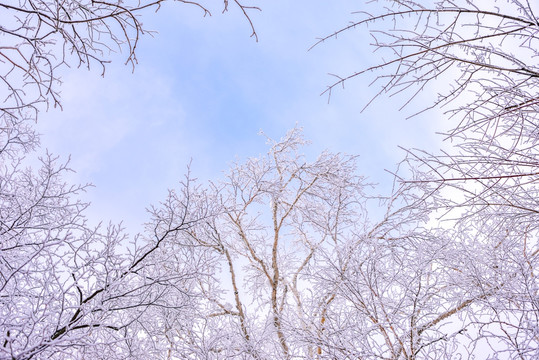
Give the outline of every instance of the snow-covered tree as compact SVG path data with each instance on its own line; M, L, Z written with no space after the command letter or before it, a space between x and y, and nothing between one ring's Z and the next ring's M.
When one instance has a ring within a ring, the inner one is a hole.
M452 125L443 135L454 145L444 152L430 153L409 149L407 159L414 176L400 179L408 184L430 189L425 192L425 207L436 196L430 207L442 225L453 230L453 245L461 265L454 265L454 278L465 292L461 300L475 299L466 312L468 347L464 353L512 358L537 358L539 321L537 269L539 250L539 205L538 201L539 181L538 165L539 87L539 5L530 1L397 1L382 2L388 5L377 14L364 14L362 19L337 32L352 31L368 24L377 52L385 57L380 63L368 69L340 78L328 90L368 71L376 71L381 88L379 95L409 93L410 103L420 93L428 90L439 94L431 107L441 107Z
M236 164L222 181L214 182L191 195L214 207L213 215L204 219L178 237L167 242L171 247L162 250L174 255L190 248L198 259L207 259L203 273L207 273L207 277L199 280L196 291L203 301L199 303L198 318L192 325L194 329L185 329L184 325L171 329L166 338L174 338L175 356L181 358L190 351L187 357L202 358L252 358L257 359L302 357L314 353L314 346L298 341L298 332L309 325L316 309L312 305L310 276L316 270L320 251L327 246L334 246L341 236L350 232L354 222L362 215L363 191L362 178L356 175L354 157L324 153L311 163L299 152L304 142L300 131L296 127L278 142L270 140L270 149L266 155L249 159L243 164ZM175 209L182 200L172 193L159 210L154 210L157 219L166 224L177 222ZM172 265L165 261L164 270L174 271Z
M30 110L33 118L46 106L60 106L59 87L60 83L59 72L62 68L73 67L97 68L104 76L106 63L110 62L112 53L125 51L125 62L135 65L137 61L136 52L139 41L144 34L152 31L143 26L141 15L149 16L165 4L165 0L131 1L122 1L72 0L68 1L48 0L0 1L2 23L0 27L0 95L0 116L7 114L18 118L27 116ZM240 9L251 27L253 37L257 37L249 14L258 7L235 0L231 3ZM178 0L174 2L199 7L203 16L210 15L215 5L196 1ZM228 11L229 0L224 0L223 5L216 11Z
M186 231L201 213L201 207L192 208L188 200L175 209L175 214L182 219L171 228L159 227L138 244L128 244L123 229L119 226L90 228L83 213L88 205L77 200L77 196L86 187L69 185L61 179L70 168L49 155L42 157L40 166L25 167L24 157L37 145L33 130L11 116L4 116L0 119L12 121L1 125L0 178L0 359L55 359L78 358L107 359L145 359L154 354L154 342L145 329L159 324L148 325L140 320L149 307L173 307L187 313L191 303L190 285L198 271L198 263L177 261L175 266L183 269L175 273L156 273L152 271L162 259L154 255L172 233Z
M485 304L500 288L491 280L497 270L483 269L490 261L488 245L474 240L473 233L433 226L433 211L445 202L442 191L425 198L426 192L431 192L430 184L407 183L400 185L390 198L370 198L363 178L357 174L354 157L324 152L315 161L307 161L300 148L305 142L300 131L294 129L278 142L270 140L270 148L267 154L233 166L223 180L197 187L188 197L203 208L211 210L187 231L172 234L162 249L164 262L161 271L174 272L174 257L187 251L200 262L199 271L207 276L198 278L194 291L196 300L194 318L187 323L170 311L148 311L149 317L171 322L164 328L156 328L154 335L173 358L213 358L278 359L417 358L434 359L449 358L455 353L463 354L479 340L477 323L488 311ZM153 211L156 223L173 227L178 218L175 209L186 200L172 192L166 201ZM386 208L380 219L366 211L381 204Z
M136 64L136 47L141 36L148 30L143 27L140 17L146 9L158 10L163 1L132 2L116 1L30 1L1 1L0 48L0 136L0 359L144 359L161 357L162 353L150 334L153 327L165 325L141 320L148 308L174 309L187 314L192 302L191 283L196 276L198 263L175 261L176 269L183 268L173 275L152 271L162 259L155 256L165 240L173 233L187 230L202 210L198 206L192 209L188 199L174 212L184 220L171 228L159 226L142 238L128 239L121 226L88 226L85 216L87 205L77 198L88 187L72 185L63 180L70 170L67 164L47 153L36 164L29 160L39 152L39 137L35 132L34 125L39 111L59 105L60 69L70 67L99 67L103 72L112 52L125 50L127 63ZM233 1L241 10L250 24L249 11L259 9ZM211 14L203 2L177 1L199 7L203 15ZM182 191L189 192L188 181ZM223 1L224 11L228 6L228 1Z

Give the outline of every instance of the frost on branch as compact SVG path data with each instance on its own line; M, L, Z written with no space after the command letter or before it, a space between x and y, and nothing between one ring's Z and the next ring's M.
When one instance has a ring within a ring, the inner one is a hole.
M59 87L60 83L59 73L62 68L73 67L96 68L104 76L106 64L110 62L112 53L125 52L125 62L135 65L137 61L136 52L139 41L144 34L152 31L143 27L141 15L149 16L166 4L165 0L133 1L120 1L72 0L68 1L46 0L0 1L0 16L2 20L0 27L0 116L10 115L19 118L30 115L35 119L38 112L44 108L43 104L55 106L60 105ZM249 15L260 8L234 0L233 4L241 10L250 26L253 38L257 36ZM210 8L203 2L180 0L176 2L198 7L204 16L211 15ZM223 3L224 11L228 11L228 0Z
M163 246L164 238L187 229L199 213L191 210L189 196L174 210L179 219L172 228L158 226L139 245L133 244L127 248L126 235L120 226L90 228L83 213L88 205L76 199L87 187L69 185L63 179L69 168L47 153L38 166L26 167L24 158L36 146L37 140L31 128L25 127L25 123L6 115L0 119L11 121L0 126L0 359L54 359L77 358L108 359L147 359L151 356L159 357L162 353L155 350L154 340L146 335L148 327L162 325L157 323L147 324L140 319L148 309L154 307L176 309L183 314L189 312L191 299L190 285L198 271L195 264L178 262L175 268L183 267L179 274L157 273L151 271L161 259L156 258L156 250ZM184 195L189 191L186 184Z
M482 356L487 352L493 356L524 359L537 359L539 318L537 272L539 249L539 175L538 169L539 79L539 9L535 1L400 1L387 1L388 7L373 15L361 14L365 18L333 34L368 26L377 52L385 58L378 64L340 79L327 90L371 70L377 74L375 84L381 84L379 95L408 95L406 105L426 90L438 92L438 96L426 110L439 106L450 123L450 129L443 134L454 145L444 152L428 153L418 150L408 150L407 162L414 176L401 179L403 186L422 188L425 194L418 204L431 206L431 217L451 231L454 265L436 265L433 270L446 269L442 276L450 276L466 295L446 294L445 299L455 296L461 297L463 303L452 308L463 314L458 317L465 325L458 333L456 344L459 356ZM449 338L445 335L432 338L432 346L446 344ZM449 357L450 352L442 352L432 358ZM430 294L432 300L442 294L437 291ZM441 302L440 308L452 309Z
M507 288L510 274L495 278L492 259L503 253L476 239L471 232L440 228L432 221L435 211L444 200L441 193L433 193L428 184L405 183L398 186L390 198L369 198L363 178L356 174L355 157L325 152L312 162L300 153L305 142L300 131L296 128L279 141L270 140L268 153L234 165L222 180L193 188L189 198L202 209L213 209L185 232L175 233L162 249L161 271L179 274L182 269L176 257L188 252L195 260L202 276L193 281L194 311L189 321L172 310L155 308L146 314L167 327L154 327L153 335L172 357L209 358L289 359L294 358L443 358L455 353L464 354L487 335L480 322L496 314L490 304ZM184 200L172 192L166 201L153 211L158 224L174 224L178 219L175 210ZM372 207L371 201L384 209L380 218L368 215L367 209ZM511 316L508 311L497 316Z

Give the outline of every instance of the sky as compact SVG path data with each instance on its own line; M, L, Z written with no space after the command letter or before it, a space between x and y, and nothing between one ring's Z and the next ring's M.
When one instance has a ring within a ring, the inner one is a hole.
M393 170L405 154L398 146L432 149L438 148L441 140L433 134L438 127L438 113L432 112L406 120L416 105L399 112L404 97L382 97L362 112L363 108L378 91L377 85L369 86L375 75L369 74L346 83L345 89L333 92L329 103L327 95L320 95L334 79L329 73L345 75L379 62L366 29L354 30L309 50L319 37L328 35L362 16L351 12L367 10L361 1L282 0L262 1L255 2L263 11L250 13L258 35L258 42L251 36L249 24L231 2L229 11L223 14L222 7L214 6L212 16L206 16L196 7L178 3L165 3L158 13L144 12L142 19L145 28L157 31L152 36L144 35L138 47L138 64L134 70L124 64L125 54L112 54L104 78L97 67L91 70L73 67L62 70L62 109L52 109L39 115L38 130L42 135L42 147L66 160L75 171L68 180L95 185L82 198L93 203L87 214L91 221L122 222L130 234L140 231L148 216L145 208L164 200L168 189L176 187L191 163L191 175L203 181L220 178L233 162L263 153L267 150L264 137L257 135L260 131L277 140L296 125L302 127L306 138L312 142L305 152L312 158L325 149L359 155L359 172L380 185L380 192L388 192L393 179L384 169ZM433 100L430 94L420 94L417 104L423 105Z

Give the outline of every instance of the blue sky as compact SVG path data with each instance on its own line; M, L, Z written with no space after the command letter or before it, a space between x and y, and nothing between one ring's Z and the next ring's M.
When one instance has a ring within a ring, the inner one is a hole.
M81 183L91 182L96 186L83 196L93 204L88 214L92 221L123 221L130 233L138 231L147 218L145 208L164 199L168 188L175 187L185 174L187 165L192 160L192 174L202 180L218 178L233 161L266 152L265 139L256 134L261 130L273 138L279 138L297 124L304 128L305 136L313 142L306 152L313 156L326 149L360 155L359 171L381 185L381 192L388 189L392 179L383 169L392 169L404 155L397 146L428 148L440 146L434 132L438 125L436 112L405 120L414 108L399 112L403 99L381 98L364 112L359 112L378 90L376 86L369 87L372 74L347 83L345 91L334 91L330 102L320 94L332 80L328 73L346 74L369 66L380 60L369 45L370 37L365 29L351 32L307 51L318 37L327 35L361 16L350 13L364 9L360 1L274 1L256 3L263 9L260 13L251 13L259 38L259 43L250 37L249 25L231 3L229 13L222 14L218 6L211 17L203 17L199 9L177 3L166 3L158 13L145 13L143 19L145 27L159 32L142 38L138 52L139 63L134 72L123 64L124 55L115 53L103 79L98 70L64 69L62 91L63 110L53 109L40 115L39 125L43 147L65 159L71 155L71 166L76 172L70 180Z

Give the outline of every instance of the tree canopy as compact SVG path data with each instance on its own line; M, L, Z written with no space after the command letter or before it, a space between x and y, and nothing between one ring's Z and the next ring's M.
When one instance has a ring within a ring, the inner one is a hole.
M419 92L433 89L439 94L430 108L441 107L451 126L442 134L455 145L440 153L407 148L391 193L373 196L368 181L357 172L356 156L325 151L314 159L304 155L305 139L298 125L277 141L266 136L268 152L231 165L224 177L204 184L190 172L160 203L148 209L151 218L142 234L130 238L120 225L90 227L86 213L89 206L78 198L88 185L73 185L64 180L70 167L46 152L37 166L26 166L25 157L41 150L33 122L42 108L59 104L57 68L68 65L105 67L110 49L125 48L127 62L136 63L136 46L144 30L139 15L147 8L158 8L162 3L24 1L0 4L8 21L1 25L0 68L4 96L0 116L0 359L298 359L449 359L458 358L535 359L539 357L539 287L537 269L539 258L539 203L538 141L539 21L537 6L526 1L393 1L380 2L378 14L361 13L363 18L319 40L319 46L344 32L370 30L375 48L384 56L378 65L339 77L327 92L372 70L378 75L379 97L404 92L412 102ZM234 1L257 36L248 14L259 8ZM204 15L210 11L202 2L178 1L199 7Z

